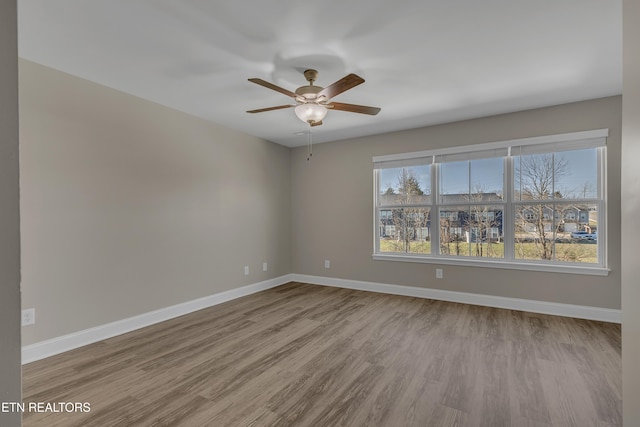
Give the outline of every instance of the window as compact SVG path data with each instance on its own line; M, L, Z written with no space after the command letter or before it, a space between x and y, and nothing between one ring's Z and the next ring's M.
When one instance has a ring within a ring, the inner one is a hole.
M375 209L376 236L374 240L374 258L408 261L488 265L509 268L540 268L606 274L605 245L606 230L605 181L606 129L429 151L374 157Z
M380 189L377 199L378 206L379 239L378 248L381 253L417 253L421 254L430 253L430 238L429 234L430 212L430 191L431 187L430 164L416 164L408 167L391 167L380 170L377 175Z

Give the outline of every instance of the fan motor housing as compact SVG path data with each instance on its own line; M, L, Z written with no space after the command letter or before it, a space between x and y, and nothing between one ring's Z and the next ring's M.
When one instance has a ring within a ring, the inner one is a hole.
M304 97L306 99L315 99L317 93L318 93L325 88L322 87L313 85L306 85L300 87L296 89L295 93L299 95Z

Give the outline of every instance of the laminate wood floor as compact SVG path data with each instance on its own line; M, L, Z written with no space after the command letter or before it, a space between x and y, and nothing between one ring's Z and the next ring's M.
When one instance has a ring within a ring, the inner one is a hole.
M89 413L24 413L23 426L385 426L588 427L621 426L621 326L614 324L296 283L291 283L26 365L23 370L24 402L90 402Z

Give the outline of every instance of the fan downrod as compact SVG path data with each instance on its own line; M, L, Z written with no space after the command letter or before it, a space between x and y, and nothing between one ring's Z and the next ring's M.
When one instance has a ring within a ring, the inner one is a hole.
M314 81L317 79L318 71L313 69L308 69L303 72L304 76L311 86L313 86Z

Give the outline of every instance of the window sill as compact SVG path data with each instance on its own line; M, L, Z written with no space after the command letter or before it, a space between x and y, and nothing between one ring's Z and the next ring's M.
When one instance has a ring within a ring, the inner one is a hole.
M608 276L610 269L598 266L579 266L563 264L561 265L553 265L531 262L527 263L523 262L509 262L494 260L464 259L441 257L429 257L406 254L373 254L371 259L382 261L391 261L435 264L454 265L471 267L494 268L543 272L562 273L587 275L602 276Z

